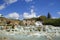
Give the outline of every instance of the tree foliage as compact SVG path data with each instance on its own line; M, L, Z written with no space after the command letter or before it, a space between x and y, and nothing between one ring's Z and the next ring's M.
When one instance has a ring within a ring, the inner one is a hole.
M43 21L47 20L46 19L46 16L40 16L38 19L38 20Z
M49 18L47 19L51 18L51 14L48 12L47 18Z
M56 26L60 26L60 18L58 19L48 19L42 24L47 25L51 25Z
M53 19L50 17L47 18L46 16L41 16L37 19L41 21L42 20L44 25L51 25L56 26L60 26L60 18L57 19ZM49 15L50 15L50 14L49 13Z

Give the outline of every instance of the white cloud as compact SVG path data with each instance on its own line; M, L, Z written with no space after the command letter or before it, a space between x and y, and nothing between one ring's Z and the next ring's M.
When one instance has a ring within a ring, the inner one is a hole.
M5 4L1 4L3 5L0 5L0 10L4 9L5 8Z
M19 0L5 0L6 5L7 4L11 4L17 2Z
M31 14L26 12L24 12L23 16L25 19L30 18L37 17L36 14L32 8L31 10Z
M60 17L52 17L52 19L56 19Z
M38 17L42 16L40 15L36 16Z
M34 0L25 0L25 2L32 2Z
M8 13L8 18L15 19L19 19L20 15L16 12L14 12L9 14Z
M55 19L57 17L52 17L52 19Z
M28 18L29 16L29 14L25 12L24 11L23 16L24 18Z
M2 13L1 15L0 13L0 17L3 17Z
M6 5L7 6L18 1L19 0L3 0L4 2L4 3L0 5L0 10L4 9L5 7L6 9Z
M56 12L59 14L60 14L60 12Z

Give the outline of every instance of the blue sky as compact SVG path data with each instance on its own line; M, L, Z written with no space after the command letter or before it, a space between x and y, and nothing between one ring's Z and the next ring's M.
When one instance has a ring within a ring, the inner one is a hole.
M60 16L60 0L0 0L0 14L4 15L6 17L15 18L19 19L26 18L39 17L37 16L43 15L47 16L47 15L49 11L53 19L54 18L59 18Z

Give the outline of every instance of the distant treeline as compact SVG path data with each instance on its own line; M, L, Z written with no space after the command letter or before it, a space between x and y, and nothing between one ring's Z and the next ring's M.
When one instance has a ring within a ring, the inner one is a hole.
M46 25L51 25L56 26L60 26L60 18L56 19L48 19L44 20L43 24Z
M44 25L51 25L56 26L60 26L60 18L58 18L52 19L50 13L48 13L47 17L45 16L41 16L36 20L38 20L42 21Z

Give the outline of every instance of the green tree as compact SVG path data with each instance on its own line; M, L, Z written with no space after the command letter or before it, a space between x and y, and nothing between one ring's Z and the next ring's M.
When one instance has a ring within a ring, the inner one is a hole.
M45 21L46 20L46 16L41 16L39 17L40 21Z
M48 12L47 18L50 19L51 18L51 14Z

